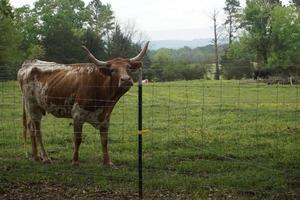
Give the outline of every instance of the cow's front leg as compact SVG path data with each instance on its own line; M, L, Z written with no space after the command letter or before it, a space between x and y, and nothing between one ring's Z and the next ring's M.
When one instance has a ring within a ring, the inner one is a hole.
M72 165L79 165L79 148L82 141L82 132L83 122L75 120L74 121L74 129L73 146L73 154Z
M106 124L101 126L100 129L101 142L102 146L103 158L103 165L108 166L113 166L113 164L110 159L109 157L108 148L108 123Z

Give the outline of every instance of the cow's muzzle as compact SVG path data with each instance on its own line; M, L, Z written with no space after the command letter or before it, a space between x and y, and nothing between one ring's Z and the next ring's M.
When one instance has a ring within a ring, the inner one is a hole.
M128 88L132 86L133 86L133 82L132 78L128 76L129 77L122 77L120 80L120 87L124 88Z

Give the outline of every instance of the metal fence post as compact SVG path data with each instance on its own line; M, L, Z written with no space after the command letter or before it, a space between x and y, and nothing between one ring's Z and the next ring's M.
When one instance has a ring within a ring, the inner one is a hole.
M143 181L142 158L142 140L143 142L142 134L143 130L142 132L142 69L140 69L139 72L138 91L138 172L139 180L138 178L139 191L139 195L140 199L143 199Z

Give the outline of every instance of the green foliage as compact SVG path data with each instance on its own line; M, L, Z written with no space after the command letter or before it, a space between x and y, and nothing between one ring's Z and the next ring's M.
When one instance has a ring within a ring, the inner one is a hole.
M0 65L10 64L14 64L18 63L19 55L20 53L18 49L20 44L21 38L21 36L16 27L12 19L13 18L8 17L6 18L2 18L0 21Z
M133 39L131 35L129 34L127 34L121 30L121 28L119 24L116 24L115 27L114 32L113 30L109 43L108 41L107 54L109 59L115 58L118 57L123 57L127 58L134 57L139 52L140 48L140 46L139 45L135 45L132 40Z
M57 26L53 28L55 29L50 29L45 36L45 37L42 42L42 43L46 50L46 54L45 57L50 61L54 61L62 63L72 63L79 62L85 58L86 56L84 55L80 46L81 42L80 38L75 36L73 31L71 29L64 26Z
M31 45L29 48L27 54L28 52L27 58L31 60L34 59L43 59L45 55L45 50L43 46L39 45Z
M240 4L239 0L226 0L225 3L226 6L225 6L224 10L227 16L226 20L224 24L227 26L229 42L229 45L231 45L233 41L235 32L237 31L238 27L238 20L240 8Z
M96 57L100 58L100 59L104 60L108 59L109 49L108 45L110 38L111 33L114 29L114 20L115 20L111 6L108 4L104 4L99 0L93 0L87 5L86 9L86 13L88 25L84 38L84 43Z
M271 24L272 29L271 40L270 55L268 59L268 65L273 68L277 71L293 70L296 66L300 64L300 17L299 19L300 11L296 10L290 7L283 7L277 6L272 10L271 15L272 19Z
M170 49L163 48L158 50L157 50L154 55L153 58L153 62L158 64L161 65L166 65L172 62L172 50Z
M296 7L300 7L300 0L292 0L293 5Z
M110 4L104 4L99 0L93 0L86 7L82 0L39 0L34 3L34 7L25 6L15 9L13 14L12 9L9 5L7 0L1 2L1 30L3 33L0 37L2 38L1 49L5 49L5 52L1 53L1 63L5 64L13 62L17 63L23 60L30 59L42 59L65 63L84 62L88 61L87 56L81 48L82 43L88 47L95 56L104 59L122 56L127 57L136 55L140 49L140 45L135 43L132 39L133 35L127 35L119 26L115 28L115 18ZM10 45L10 49L4 47ZM13 59L11 55L14 55Z
M40 42L38 38L39 32L39 26L37 14L33 12L29 6L22 6L24 7L16 8L15 11L15 19L18 30L20 31L23 37L21 44L20 49L22 52L22 59L24 60L33 58L32 51L35 46L40 46L42 49ZM36 54L37 58L39 58L38 54L37 56Z
M266 1L273 5L282 5L282 1L280 0L268 0Z
M112 9L110 5L108 3L107 5L103 4L100 0L92 0L88 5L87 7L88 21L90 27L94 30L97 35L101 37L105 35L106 37L114 28L114 17Z
M256 58L258 63L263 66L267 64L268 55L270 46L271 22L271 15L272 5L268 1L264 0L250 0L246 2L246 6L242 17L242 21L241 25L249 34L249 40L250 40L249 44L251 48L255 50L256 54Z
M43 60L65 63L89 62L85 52L81 49L81 45L87 46L94 55L99 58L104 60L120 56L127 57L135 56L140 51L141 45L133 41L134 32L123 31L119 25L115 26L115 18L110 4L104 4L99 0L93 0L86 6L83 0L38 0L34 3L34 7L25 6L13 10L9 4L8 0L1 0L0 5L0 63L2 76L6 76L8 72L2 65L10 65L19 66L25 59L45 59ZM151 62L146 57L147 63ZM16 69L14 73L12 77L15 76Z
M103 58L106 58L105 45L106 44L102 37L102 36L97 34L96 31L91 28L88 28L86 31L86 32L83 37L83 42L88 49L98 58L104 60Z
M9 78L16 70L16 65L20 62L21 58L21 53L19 49L20 44L22 39L22 36L18 30L16 25L14 21L14 14L8 0L1 0L0 3L0 74L1 78L0 79L5 78Z
M9 0L1 0L0 3L0 20L4 19L5 18L13 18L13 14L11 4L10 6Z
M240 7L240 3L239 0L225 0L225 7L224 9L225 11L228 15L228 17L225 23L225 24L229 23L229 19L232 15L230 14L234 14L233 15L237 13L238 13Z
M129 37L122 32L120 27L114 28L114 16L110 4L104 4L99 0L93 0L86 7L82 0L39 0L34 4L34 8L24 7L17 9L18 16L17 20L21 31L25 37L22 47L25 53L24 58L41 57L47 60L65 63L84 62L88 61L86 56L80 47L83 44L88 47L95 56L103 59L112 58L118 56L125 56L132 55L138 51L140 46L135 44ZM37 52L37 47L32 54L33 46L40 47L41 51Z
M221 62L223 73L225 79L234 79L251 78L253 73L253 69L252 62L253 61L255 57L249 48L248 41L249 43L248 38L244 36L245 37L242 37L240 41L237 41L233 43L232 44L226 52L226 54L222 57Z
M185 80L189 80L202 79L206 78L207 70L207 69L206 65L200 63L198 64L192 64L172 63L168 63L163 65L158 63L155 63L151 65L151 67L144 73L144 77L155 81L164 81Z
M177 50L171 49L162 48L155 51L151 51L150 54L151 66L144 74L145 77L151 80L161 81L184 80L204 79L208 78L208 72L211 71L211 64L214 63L214 49L212 45L209 45L205 47L200 47L193 49L186 47ZM221 45L220 50L221 54L226 47Z
M39 31L41 39L41 43L45 49L45 56L47 60L60 62L65 63L69 63L78 62L83 60L84 56L80 47L81 43L81 38L84 33L82 28L84 23L86 20L84 15L85 13L84 8L85 10L84 3L80 0L71 1L69 0L40 0L35 3L33 11L37 17L39 15L38 26L40 27Z
M14 70L24 59L41 59L65 63L82 62L88 62L86 54L80 49L82 44L87 46L96 57L102 60L106 60L116 57L131 57L137 55L142 45L133 41L135 30L126 30L115 23L115 17L110 4L104 4L99 0L93 0L86 6L83 0L39 0L35 2L33 8L26 6L12 10L8 0L0 0L0 65L6 65L6 69ZM229 32L229 45L221 45L222 65L223 78L249 78L253 68L251 63L257 63L259 68L269 68L276 72L288 74L295 73L300 67L300 50L299 37L300 33L298 0L294 0L292 6L282 6L281 0L246 0L246 7L240 13L240 5L238 0L225 0L225 11L227 15L225 23ZM210 65L214 64L214 52L211 46L192 49L187 47L176 50L164 49L152 51L144 58L145 68L144 77L155 80L170 80L206 78L211 71ZM239 28L238 23L245 32L233 43L236 29Z
M300 63L300 47L299 43L300 39L300 29L299 10L289 6L282 6L281 1L276 0L272 1L266 0L248 0L242 14L240 19L241 25L244 28L245 32L233 46L233 47L228 50L222 60L224 76L229 79L234 78L239 78L248 77L251 72L251 63L257 63L259 68L268 68L275 73L288 75L299 73ZM241 65L249 67L237 67Z

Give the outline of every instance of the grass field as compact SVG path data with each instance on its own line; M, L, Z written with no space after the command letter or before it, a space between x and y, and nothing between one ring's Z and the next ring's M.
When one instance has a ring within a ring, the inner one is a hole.
M143 109L143 127L149 130L144 136L144 185L146 198L193 199L221 198L246 199L295 199L300 198L300 105L299 86L267 85L250 81L182 81L166 83L151 83L143 87L144 104ZM48 165L26 159L21 137L21 96L17 82L10 82L0 82L0 194L7 194L16 190L23 194L31 190L28 185L41 185L51 191L58 191L63 189L65 197L73 197L81 199L98 198L107 193L123 198L136 198L137 188L137 89L136 85L119 102L112 115L109 137L109 150L111 158L117 168L107 168L100 165L102 156L99 133L88 124L84 125L83 142L80 149L80 167L71 167L72 147L72 128L70 119L58 119L48 114L42 121L42 127L45 146L53 162ZM35 197L50 195L42 189ZM28 143L26 151L30 152L30 143Z

